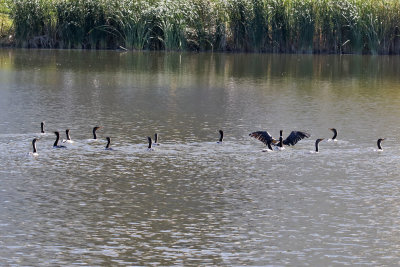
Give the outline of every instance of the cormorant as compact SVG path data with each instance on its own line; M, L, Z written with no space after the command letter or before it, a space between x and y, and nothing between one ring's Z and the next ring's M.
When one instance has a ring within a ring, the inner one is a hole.
M330 139L333 141L337 141L336 136L337 138L337 130L334 128L330 128L330 129L333 133L334 134L332 138Z
M72 141L69 134L69 132L71 130L67 129L66 129L66 135L67 139L62 141L64 143L74 143L73 139Z
M36 147L36 143L38 139L36 138L35 137L32 141L33 150L32 155L36 156L37 155L38 155Z
M111 141L110 137L106 137L107 143L106 148L105 146L105 150L113 150L110 146Z
M248 135L255 138L267 145L270 150L273 150L271 146L271 144L276 145L278 142L278 147L284 148L283 147L283 145L292 146L293 146L299 141L305 138L309 138L310 134L300 131L292 131L288 137L284 140L283 139L282 135L283 131L281 129L280 134L280 138L279 142L272 137L267 131L260 131L254 132Z
M44 134L45 132L44 125L45 127L45 122L43 122L45 121L41 122L41 133Z
M66 146L60 145L58 145L59 137L59 132L57 131L55 131L56 139L53 145L53 148L66 148Z
M386 139L385 138L381 138L377 140L377 145L379 150L382 151L383 151L383 149L381 145L382 141Z
M151 137L148 136L147 138L148 140L148 146L147 151L153 151L154 149L152 147L152 141Z
M323 140L325 139L323 138L319 139L317 139L315 143L315 153L319 153L319 143Z
M218 142L217 143L219 144L223 142L224 132L221 130L219 130L220 137Z
M93 131L93 139L97 139L96 131L101 128L103 127L100 126L96 126L95 128L94 126L92 133Z
M158 135L156 132L154 136L154 141L153 145L157 145L156 146L160 145L158 142Z

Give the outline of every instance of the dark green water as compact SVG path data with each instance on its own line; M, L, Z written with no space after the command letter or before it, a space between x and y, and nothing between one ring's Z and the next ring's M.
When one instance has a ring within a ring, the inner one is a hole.
M342 265L398 265L400 182L400 147L399 143L400 107L400 57L230 54L120 53L112 51L56 51L0 50L0 202L0 261L4 265L87 265L94 266L141 265L230 266L234 265L315 266ZM277 138L281 129L286 137L292 130L306 130L313 136L299 142L295 147L269 153L261 152L266 146L247 135L252 131L267 130ZM68 127L75 142L66 149L53 149L54 131L64 132ZM338 142L323 141L320 145L320 154L313 154L315 138L331 138L330 127L339 129ZM152 136L159 132L161 145L147 152L147 136ZM28 155L33 137L38 137L38 156ZM91 140L91 128L101 124L98 141ZM385 136L384 151L376 151L376 139ZM104 151L106 135L111 137L114 151ZM219 128L226 132L223 144L216 144ZM40 134L40 121L46 121L46 134Z

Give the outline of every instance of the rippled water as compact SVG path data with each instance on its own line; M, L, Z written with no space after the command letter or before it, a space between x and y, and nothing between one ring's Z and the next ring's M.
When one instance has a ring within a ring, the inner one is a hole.
M318 266L337 265L399 265L400 175L400 145L398 141L400 120L400 57L227 54L123 53L111 51L56 51L0 50L0 202L0 262L4 265L114 265L230 265ZM313 136L286 150L268 153L261 152L265 145L247 135L254 130L267 130L277 137L281 128L286 136L292 130L306 130ZM54 131L59 130L62 136L68 127L75 142L66 149L53 149ZM339 129L338 142L321 142L319 154L313 154L315 138L331 138L330 127ZM147 152L147 138L156 132L160 134L160 146ZM33 137L38 137L38 156L29 155ZM91 140L91 128L101 124L98 141ZM376 151L376 139L385 137L383 152ZM113 151L104 150L106 136L111 136ZM217 146L219 128L225 131L224 143ZM40 121L45 121L47 133L40 135Z

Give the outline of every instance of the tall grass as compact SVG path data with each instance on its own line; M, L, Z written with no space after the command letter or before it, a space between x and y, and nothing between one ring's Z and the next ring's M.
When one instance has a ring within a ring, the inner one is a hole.
M45 47L99 49L112 49L122 46L128 49L218 51L270 52L285 53L351 53L400 54L400 1L396 0L15 0L10 3L9 15L13 21L13 33L17 46L28 47Z
M150 36L152 32L152 20L154 11L152 9L148 1L137 0L139 1L117 1L114 10L116 11L111 14L111 18L113 22L108 28L116 36L121 37L124 47L130 49L141 50L149 47L150 40Z
M34 0L30 1L20 0L16 0L13 4L11 14L14 21L15 33L15 39L18 45L26 47L52 47L53 45L55 29L54 16L54 10L47 0Z
M10 41L9 38L11 32L12 26L12 22L10 18L9 19L10 11L10 7L12 3L11 0L2 0L4 1L0 1L0 44L6 40Z

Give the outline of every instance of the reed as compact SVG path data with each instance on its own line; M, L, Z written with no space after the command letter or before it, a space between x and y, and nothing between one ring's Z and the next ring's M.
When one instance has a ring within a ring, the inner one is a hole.
M11 1L7 0L7 11L3 12L1 8L6 6L0 4L0 18L9 17L13 22L12 32L17 46L28 47L45 47L99 49L112 49L122 46L128 49L140 50L145 49L154 50L235 51L285 53L359 53L382 54L400 54L399 28L400 24L400 2L396 0L146 0L17 0Z
M10 36L12 32L12 22L10 18L9 19L10 11L11 1L7 0L7 1L0 2L0 44L5 42L6 39L9 43L10 41L9 35Z
M122 39L124 47L133 50L141 50L149 47L150 39L150 35L152 31L152 23L153 11L148 1L117 1L114 9L115 11L111 15L112 22L108 29L115 34L113 35Z
M30 1L20 0L15 0L12 6L11 15L13 20L15 33L15 38L17 45L27 47L41 47L45 48L54 46L53 39L55 31L54 17L52 14L54 10L47 0L34 0Z
M113 2L102 0L62 0L58 1L48 1L55 9L55 18L57 22L57 39L59 47L68 48L77 48L98 49L107 48L108 38L112 39L111 34L104 30L104 26L108 26L110 19L110 15L113 9Z
M200 51L217 50L223 50L225 30L224 25L225 20L223 6L220 2L205 0L193 0L190 7L187 9L190 15L188 18L188 29L186 32L188 49Z
M168 50L185 50L187 42L185 34L185 31L187 27L187 19L189 15L189 11L188 6L185 1L166 0L158 2L158 7L154 9L154 16L153 20L154 28L154 37L156 41L160 41L162 45L161 48Z

